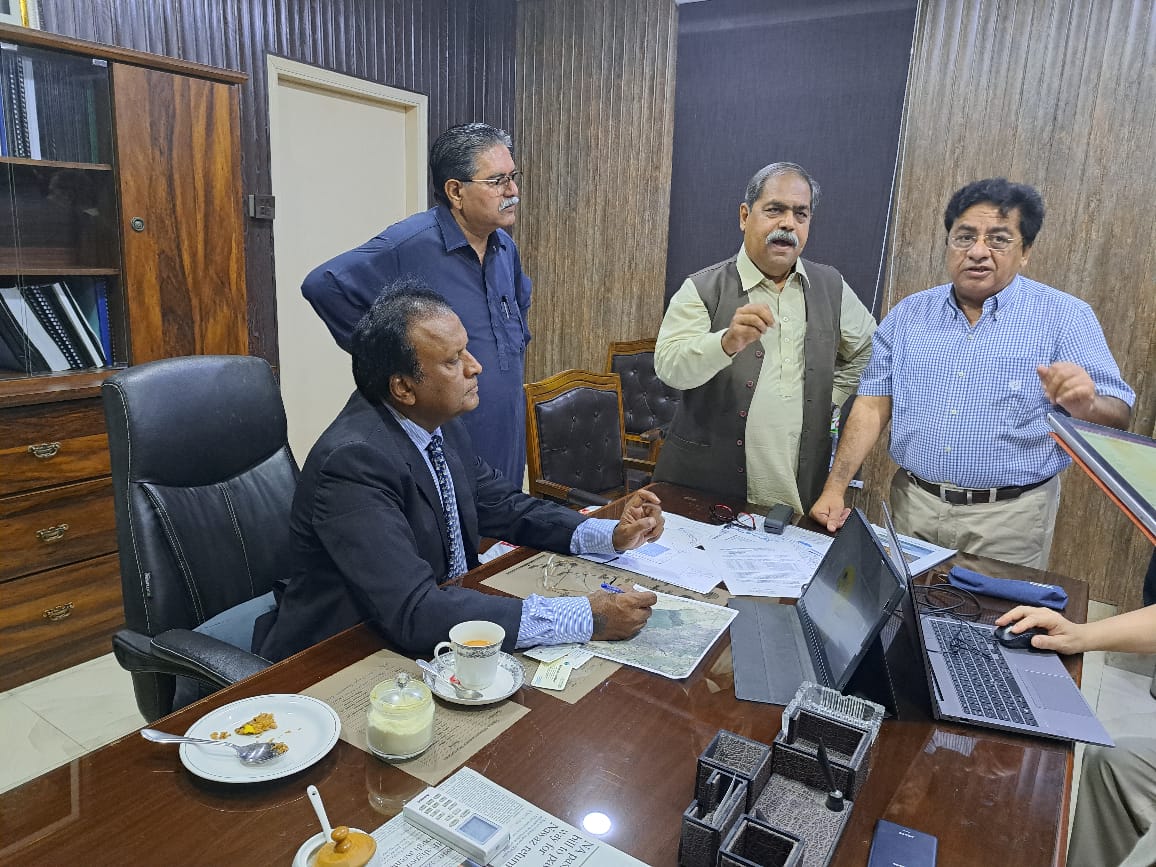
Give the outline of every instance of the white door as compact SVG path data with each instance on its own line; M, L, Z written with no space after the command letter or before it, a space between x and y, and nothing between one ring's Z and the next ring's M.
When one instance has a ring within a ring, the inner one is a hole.
M337 254L357 246L396 221L427 207L427 97L269 56L269 102L272 191L276 198L274 236L280 383L287 414L290 445L299 463L303 463L314 442L339 412L354 388L348 354L341 350L299 290L303 279L313 268Z

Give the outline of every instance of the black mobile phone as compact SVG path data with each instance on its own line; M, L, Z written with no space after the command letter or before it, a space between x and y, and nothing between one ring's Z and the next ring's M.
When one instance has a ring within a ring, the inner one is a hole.
M790 523L794 513L792 507L786 504L780 503L772 507L767 514L764 523L764 528L766 532L776 534L782 534L786 526Z
M932 835L881 819L877 823L869 855L868 867L892 867L897 864L906 867L935 867L937 852L937 838Z

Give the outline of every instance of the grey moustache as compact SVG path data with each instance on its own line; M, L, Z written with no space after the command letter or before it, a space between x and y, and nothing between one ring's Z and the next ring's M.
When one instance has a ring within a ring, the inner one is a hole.
M785 241L789 243L793 246L798 246L799 241L797 235L793 231L787 230L775 230L768 234L765 243L768 246L776 241Z
M504 199L500 204L499 208L500 212L506 210L520 203L520 197L515 196Z

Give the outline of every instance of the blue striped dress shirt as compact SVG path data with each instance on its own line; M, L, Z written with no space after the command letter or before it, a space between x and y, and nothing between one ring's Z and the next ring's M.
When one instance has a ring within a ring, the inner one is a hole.
M593 618L588 600L584 597L564 597L548 598L533 594L523 602L519 632L516 644L518 648L589 641L593 632ZM589 553L604 554L616 554L613 544L613 532L617 522L613 520L590 518L579 525L571 537L570 552L576 555ZM431 433L401 414L389 404L385 404L420 453L438 490L437 478L426 449L433 434L441 435L440 428ZM453 510L456 514L456 497L451 476L449 480L450 493L454 498ZM451 528L451 532L461 533L460 524Z
M1123 380L1092 309L1084 301L1018 274L1008 286L984 302L980 318L972 326L956 303L950 283L903 298L884 318L873 338L873 354L859 385L859 395L892 397L890 455L903 468L928 481L975 489L1028 485L1046 480L1068 466L1069 458L1051 439L1045 415L1051 409L1035 367L1062 361L1076 363L1088 372L1099 395L1115 397L1132 406L1136 394Z

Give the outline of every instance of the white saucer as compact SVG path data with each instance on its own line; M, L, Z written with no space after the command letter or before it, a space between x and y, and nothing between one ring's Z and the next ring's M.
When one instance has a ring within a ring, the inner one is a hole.
M499 653L499 663L494 682L482 692L481 697L473 699L460 698L447 679L454 673L454 657L453 650L443 654L431 664L437 667L443 676L437 677L423 669L423 681L439 698L452 703L463 705L487 705L503 700L511 696L524 684L525 672L520 662L512 656L503 652Z

